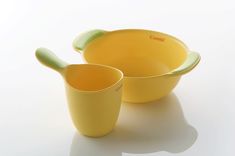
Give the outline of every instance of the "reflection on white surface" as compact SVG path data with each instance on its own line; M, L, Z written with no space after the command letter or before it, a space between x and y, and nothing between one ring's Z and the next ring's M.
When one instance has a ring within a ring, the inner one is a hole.
M166 151L172 153L178 153L184 151L193 145L197 137L197 133L196 129L189 125L186 121L183 114L180 103L176 96L172 94L164 98L164 99L146 104L123 104L118 123L116 127L113 132L108 135L101 138L89 138L76 133L75 134L72 143L71 147L70 156L120 156L124 153L134 153L138 154L145 153L152 153L160 151Z

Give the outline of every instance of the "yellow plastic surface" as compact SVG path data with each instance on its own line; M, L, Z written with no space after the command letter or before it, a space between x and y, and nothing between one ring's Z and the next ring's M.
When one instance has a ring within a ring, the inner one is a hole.
M92 137L99 137L105 135L111 131L115 125L118 118L119 113L120 109L122 92L123 74L121 71L115 68L103 65L89 64L68 65L57 57L49 50L45 48L39 48L36 52L36 56L39 61L46 66L55 70L61 74L64 77L67 97L68 101L69 109L74 125L81 134Z
M176 85L182 75L190 71L198 64L200 57L198 53L188 56L190 52L186 46L181 41L169 35L157 32L146 30L136 30L129 29L125 30L118 30L104 33L103 35L95 38L81 48L76 48L77 42L73 43L75 50L83 50L82 54L86 62L107 65L120 69L124 74L124 81L123 100L127 102L138 103L142 103L152 101L160 98L168 94Z
M118 118L121 103L122 83L122 75L120 71L105 67L94 65L71 65L66 68L65 74L66 90L69 108L72 119L75 126L83 135L94 137L97 137L105 135L111 131L115 125Z

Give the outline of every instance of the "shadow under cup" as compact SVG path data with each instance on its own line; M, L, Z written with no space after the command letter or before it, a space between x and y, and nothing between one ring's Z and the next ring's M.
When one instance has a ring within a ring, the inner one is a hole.
M137 155L142 154L147 155L147 153L150 155L160 155L162 154L157 152L165 151L171 153L180 153L185 151L191 147L196 142L198 135L196 128L189 123L185 117L180 101L173 92L166 97L160 100L148 103L144 105L140 105L125 103L122 105L119 119L117 125L114 130L111 134L106 136L99 139L96 139L84 137L75 133L73 139L71 147L70 156L110 156ZM127 153L129 154L122 154ZM164 154L168 155L167 153Z
M70 65L66 67L64 74L64 78L66 82L66 90L69 108L70 113L74 124L78 131L84 135L93 137L97 137L102 136L108 133L112 130L116 123L119 114L121 102L122 84L123 75L121 71L117 69L110 67L102 65L90 64L81 64L79 65Z

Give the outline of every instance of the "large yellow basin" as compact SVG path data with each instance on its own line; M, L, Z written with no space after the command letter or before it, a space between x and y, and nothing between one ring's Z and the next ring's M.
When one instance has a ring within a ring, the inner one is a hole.
M73 44L74 50L81 52L85 62L89 63L102 64L114 67L119 69L124 72L123 101L134 103L143 103L159 99L169 94L179 81L182 75L192 70L200 61L200 56L197 52L192 52L187 48L185 44L176 38L166 34L149 30L131 29L126 29L124 30L109 31L99 30L92 30L84 33L75 38Z

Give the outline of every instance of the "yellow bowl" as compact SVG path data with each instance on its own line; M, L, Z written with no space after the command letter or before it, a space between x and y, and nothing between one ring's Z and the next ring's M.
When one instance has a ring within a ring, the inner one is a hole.
M92 30L84 33L75 38L73 45L74 49L82 53L85 62L89 63L102 64L114 67L119 69L124 72L123 101L134 103L143 103L159 99L171 92L178 82L181 76L182 75L192 70L200 61L200 56L197 52L192 52L187 48L185 44L176 38L166 34L149 30L133 29L127 29L123 30L109 31L99 30Z

